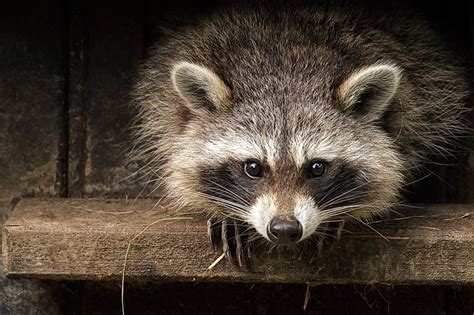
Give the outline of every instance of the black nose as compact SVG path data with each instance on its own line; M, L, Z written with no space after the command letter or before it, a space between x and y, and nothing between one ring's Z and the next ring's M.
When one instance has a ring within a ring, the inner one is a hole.
M301 239L303 230L301 225L297 219L283 219L279 217L275 217L275 218L271 220L267 227L267 233L271 241L277 244L282 245L288 245L296 243Z

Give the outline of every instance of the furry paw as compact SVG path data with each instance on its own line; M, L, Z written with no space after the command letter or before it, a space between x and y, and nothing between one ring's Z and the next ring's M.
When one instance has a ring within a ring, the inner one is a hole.
M243 236L243 232L246 227L246 223L232 219L225 219L219 220L214 218L208 220L208 233L210 242L214 250L222 249L228 261L233 265L241 267L248 265L248 260L245 254L247 245L246 240Z

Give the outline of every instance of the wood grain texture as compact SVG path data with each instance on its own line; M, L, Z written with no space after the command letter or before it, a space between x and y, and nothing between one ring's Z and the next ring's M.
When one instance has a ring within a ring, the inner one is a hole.
M60 1L43 1L45 2L30 4L29 10L25 10L26 3L17 2L5 4L0 13L0 158L0 199L9 199L18 195L39 196L61 194L61 174L57 174L59 153L61 142L60 133L63 123L63 99L64 75L62 67L63 61L63 49L61 41Z
M346 233L333 249L324 251L320 257L310 264L310 256L299 256L293 251L262 252L252 258L251 271L240 270L222 262L211 271L206 268L221 254L211 250L207 238L205 221L201 219L161 222L154 225L137 238L132 245L127 265L127 280L239 281L245 282L318 283L342 284L347 283L436 284L454 284L465 285L474 284L474 222L472 218L474 204L461 205L431 205L402 211L404 217L397 217L371 224L386 240L365 226L349 226L351 233ZM156 205L154 200L139 200L133 204L122 200L60 199L25 199L20 202L3 229L3 256L5 273L12 276L54 279L72 279L111 280L120 278L128 241L150 224L158 219L175 215L162 206Z
M0 12L0 227L9 215L16 196L39 196L64 195L65 186L64 173L66 150L64 132L65 128L64 69L64 62L62 2L55 0L34 2L23 1L3 2ZM18 280L7 279L0 270L0 314L60 314L56 292L44 281Z
M82 191L85 196L107 196L122 197L128 195L137 195L142 187L139 182L132 182L130 176L135 170L131 165L127 165L126 155L132 147L129 129L133 115L130 103L130 91L138 65L143 56L143 23L144 6L143 1L137 1L133 3L106 0L104 1L86 1L83 14L87 37L85 66L87 71L86 80L87 89L86 94L86 102L83 107L87 122L84 142L86 147L84 159L84 174Z
M67 70L68 130L68 162L67 167L68 171L67 178L68 183L67 190L67 195L71 197L82 197L83 191L87 150L86 146L87 138L87 119L86 110L87 104L86 59L87 57L86 28L84 16L84 3L73 1L69 1L66 6L67 26L68 30L67 43L68 52L67 56Z

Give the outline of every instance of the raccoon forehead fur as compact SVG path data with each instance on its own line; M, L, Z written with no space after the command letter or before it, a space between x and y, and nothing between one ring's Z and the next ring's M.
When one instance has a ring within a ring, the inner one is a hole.
M263 234L265 221L275 215L296 215L299 220L306 220L304 228L309 233L325 220L321 203L329 193L354 205L347 213L352 217L365 218L388 208L397 200L400 189L413 170L425 163L432 154L450 154L457 136L463 133L464 102L468 92L462 71L441 40L419 19L408 15L374 16L335 5L307 5L286 9L274 5L221 9L191 26L166 31L166 41L157 43L144 63L133 93L139 110L135 132L137 144L132 156L144 163L143 173L156 174L158 185L163 185L166 196L179 206L189 205L210 213L233 211ZM326 182L308 184L302 175L309 162L320 159L329 165ZM241 179L243 162L254 159L260 161L265 168L266 177L258 184ZM354 180L351 185L344 183L348 179Z

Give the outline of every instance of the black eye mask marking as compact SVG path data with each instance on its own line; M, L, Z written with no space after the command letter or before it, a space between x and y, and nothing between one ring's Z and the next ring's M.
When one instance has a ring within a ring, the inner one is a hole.
M336 160L329 162L325 162L324 173L318 177L310 177L305 173L279 174L274 174L264 167L266 173L271 176L266 176L257 180L246 175L244 170L245 162L239 161L230 161L205 167L200 173L200 192L206 195L211 202L221 203L230 202L247 208L254 204L257 198L263 194L275 189L287 194L293 194L302 188L311 195L316 203L322 210L347 205L364 203L372 188L370 183L362 176L359 169L342 160ZM288 176L295 177L296 181L289 181Z
M366 199L371 189L370 184L360 175L360 171L355 167L348 164L347 162L335 160L326 167L326 171L324 175L304 184L309 190L315 201L322 209L326 209L346 205L360 203L365 199Z
M202 193L208 195L232 202L244 206L251 206L262 192L262 183L246 176L243 172L242 162L238 161L230 161L225 163L205 167L200 173L200 189Z

